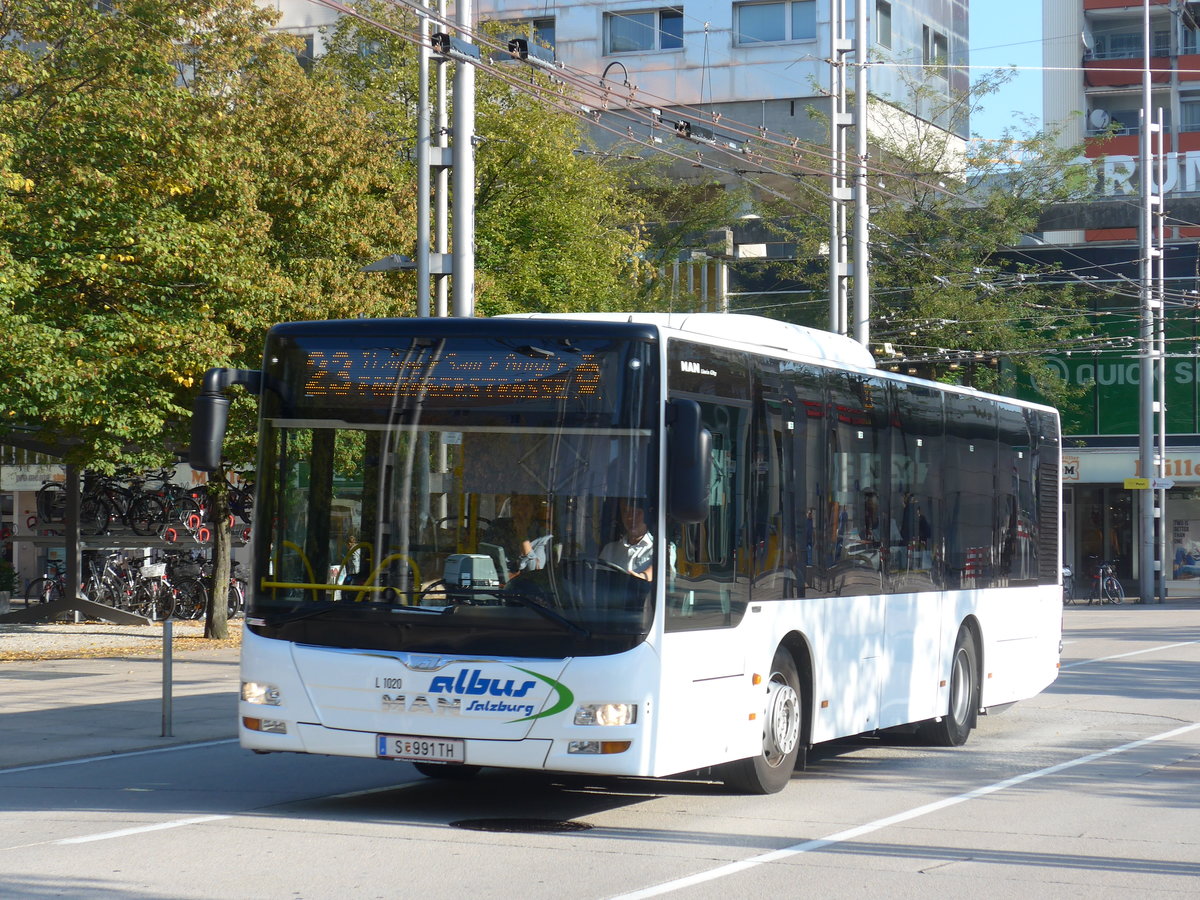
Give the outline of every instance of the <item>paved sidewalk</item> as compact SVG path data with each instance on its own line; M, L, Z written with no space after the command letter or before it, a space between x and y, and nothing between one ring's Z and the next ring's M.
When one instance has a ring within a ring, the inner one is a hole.
M239 688L238 647L172 653L169 734L164 737L164 671L160 637L158 653L153 655L115 655L87 658L0 661L0 769L211 740L236 738L237 695Z

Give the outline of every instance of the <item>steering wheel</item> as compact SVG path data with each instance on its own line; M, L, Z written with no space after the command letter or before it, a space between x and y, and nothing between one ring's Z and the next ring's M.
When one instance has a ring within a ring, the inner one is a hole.
M603 559L588 557L571 557L560 560L557 564L558 568L569 575L572 569L577 568L585 571L592 570L619 573L628 577L636 577L635 575L623 567Z

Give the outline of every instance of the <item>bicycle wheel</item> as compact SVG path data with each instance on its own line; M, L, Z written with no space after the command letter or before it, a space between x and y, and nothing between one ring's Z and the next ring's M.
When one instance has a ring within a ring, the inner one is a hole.
M244 593L242 585L236 580L233 580L229 586L227 597L227 618L232 619L241 615L244 610Z
M47 523L63 522L66 508L66 493L64 485L54 482L43 485L36 495L36 505L37 515L40 520Z
M100 497L92 496L83 499L80 506L80 517L79 528L82 535L93 536L107 533L113 510L109 506L106 500Z
M144 495L137 498L132 504L128 517L129 525L136 534L143 536L153 535L166 520L166 510L164 505L158 497L151 495Z
M171 591L158 581L147 581L138 585L134 593L134 608L152 621L163 621L173 614L175 607L175 599Z
M188 578L180 581L176 586L176 614L183 619L200 619L205 615L208 595L207 590L201 580L197 578Z
M1065 576L1063 582L1063 601L1064 605L1074 605L1077 599L1075 592L1074 578L1071 576Z
M1112 576L1107 576L1104 580L1103 592L1104 594L1104 602L1119 604L1123 602L1124 598L1124 592L1119 580Z
M63 597L63 588L61 582L54 578L42 577L31 582L25 593L25 605L50 603Z

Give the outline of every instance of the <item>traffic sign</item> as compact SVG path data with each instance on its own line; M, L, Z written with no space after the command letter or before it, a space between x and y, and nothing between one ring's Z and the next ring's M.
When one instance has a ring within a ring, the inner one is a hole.
M1175 482L1169 478L1156 477L1151 480L1151 488L1154 490L1169 490L1175 486Z
M1124 488L1128 490L1143 490L1151 488L1150 479L1144 478L1126 478L1124 481Z

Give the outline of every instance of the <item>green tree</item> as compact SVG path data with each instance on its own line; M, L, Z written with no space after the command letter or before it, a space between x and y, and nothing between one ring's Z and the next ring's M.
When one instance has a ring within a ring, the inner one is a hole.
M357 270L411 235L411 197L403 189L390 140L334 81L306 78L288 40L269 31L274 15L248 0L119 0L100 9L85 0L32 0L0 7L0 322L11 350L0 357L0 429L37 422L44 441L69 445L71 461L102 470L122 464L157 464L184 443L197 376L213 365L257 366L266 327L281 319L411 313L411 290L392 280L369 279ZM252 402L239 400L227 452L233 464L250 462L253 452ZM228 528L219 517L216 584L227 581ZM209 629L224 636L224 604L215 604L221 614Z
M1038 218L1049 203L1079 197L1086 187L1086 172L1073 164L1081 148L1060 149L1054 133L1012 127L999 140L965 142L934 122L960 121L1004 80L1003 74L985 77L963 96L949 97L923 86L913 87L914 102L927 111L928 119L915 119L883 101L872 98L873 120L895 124L873 131L870 183L871 333L873 347L890 344L902 369L916 368L922 375L1010 392L1018 376L1035 377L1047 398L1061 402L1070 399L1065 385L1041 362L1043 352L1086 329L1079 292L1057 282L1053 271L1013 252L1025 235L1036 231ZM797 242L810 250L809 260L826 260L816 249L828 240L828 207L810 194L801 200L806 212L790 219ZM809 262L790 266L787 273L821 294L828 288L827 266ZM826 328L827 310L810 308L808 324ZM787 203L774 211L794 214L796 205ZM815 157L813 167L825 164Z
M635 309L646 273L643 262L642 215L628 172L587 149L586 131L582 123L506 80L482 71L476 76L476 309L480 316L522 311L577 311ZM394 138L397 152L416 158L418 51L408 40L359 20L345 16L332 28L315 76L338 80L355 92L355 103ZM415 18L393 4L373 1L355 4L355 9L369 19L412 34ZM562 94L543 74L513 64L512 77L545 91ZM410 184L416 183L415 165L411 164Z

